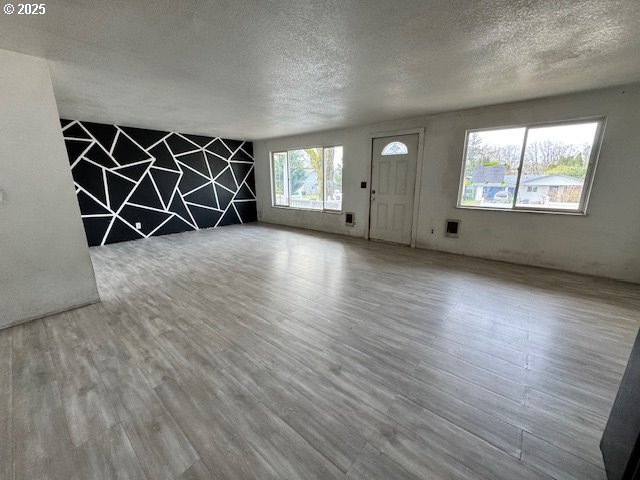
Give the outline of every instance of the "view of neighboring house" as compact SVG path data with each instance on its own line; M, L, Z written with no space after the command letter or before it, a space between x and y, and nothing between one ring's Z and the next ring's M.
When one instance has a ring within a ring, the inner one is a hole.
M583 185L583 179L562 175L552 174L550 175L522 175L518 197L518 205L542 205L555 208L575 208L580 201ZM517 179L517 175L505 175L502 180L492 179L483 183L472 182L465 187L465 197L473 204L481 204L492 203L499 204L512 204Z
M307 176L304 182L296 191L292 192L292 195L303 197L309 195L316 195L319 193L318 184L318 177L316 172L311 169L308 170Z
M302 184L295 190L291 192L289 203L290 206L295 208L316 209L323 209L323 203L321 198L319 198L319 190L318 177L315 171L311 169L307 169L305 172L306 178Z
M582 193L583 181L578 178L554 174L552 175L536 176L521 183L521 187L519 193L518 203L529 204L545 204L550 203L573 204L578 204Z

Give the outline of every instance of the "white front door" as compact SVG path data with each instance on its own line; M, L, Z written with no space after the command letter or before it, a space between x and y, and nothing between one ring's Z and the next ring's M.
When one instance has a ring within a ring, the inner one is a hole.
M374 239L409 245L411 240L417 160L419 137L418 133L398 136L378 138L373 139L372 152L372 170L370 208L370 221L369 238Z

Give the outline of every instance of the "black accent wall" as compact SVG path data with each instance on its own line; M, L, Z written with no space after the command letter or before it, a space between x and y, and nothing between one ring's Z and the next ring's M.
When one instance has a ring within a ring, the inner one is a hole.
M249 142L62 119L61 123L88 243L92 246L205 228L256 221L256 210L253 148Z

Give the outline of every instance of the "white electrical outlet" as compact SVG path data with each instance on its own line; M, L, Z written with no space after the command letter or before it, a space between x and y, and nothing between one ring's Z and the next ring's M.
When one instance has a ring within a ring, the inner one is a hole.
M143 227L142 226L141 222L136 222L135 225L136 229L139 230Z

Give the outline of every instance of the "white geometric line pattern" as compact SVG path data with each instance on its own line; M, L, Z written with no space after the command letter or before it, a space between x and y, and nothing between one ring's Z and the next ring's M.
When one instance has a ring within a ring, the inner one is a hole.
M184 231L252 221L256 221L255 187L253 151L251 142L224 139L62 119L61 123L88 243L92 246Z

